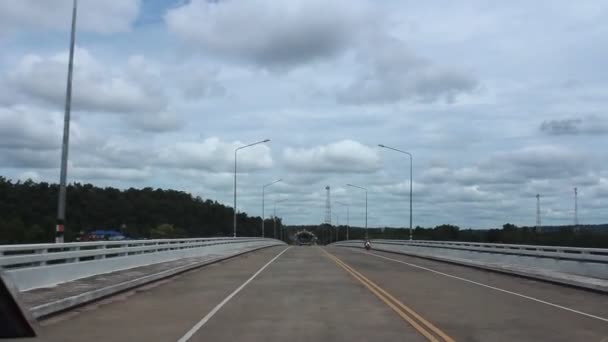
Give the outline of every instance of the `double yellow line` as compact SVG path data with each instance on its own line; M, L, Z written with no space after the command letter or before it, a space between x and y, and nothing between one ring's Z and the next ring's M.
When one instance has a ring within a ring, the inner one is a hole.
M407 306L377 285L357 271L330 253L323 249L327 256L358 280L380 299L398 314L401 318L407 322L430 341L437 342L445 341L446 342L455 342L455 340L433 325Z

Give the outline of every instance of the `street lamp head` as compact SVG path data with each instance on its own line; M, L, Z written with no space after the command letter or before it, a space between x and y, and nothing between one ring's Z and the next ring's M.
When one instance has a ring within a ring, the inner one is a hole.
M267 143L265 142L269 142L272 140L268 139L266 139L262 142Z
M379 147L383 148L387 147L386 146L382 144L378 144Z

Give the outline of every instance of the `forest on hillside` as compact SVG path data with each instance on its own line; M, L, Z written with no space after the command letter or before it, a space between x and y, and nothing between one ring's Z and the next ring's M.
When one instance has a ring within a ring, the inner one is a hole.
M233 222L233 209L210 199L203 199L182 191L147 188L121 190L110 187L103 188L88 184L75 183L68 187L65 242L73 241L82 233L98 229L110 229L119 230L130 238L167 238L225 236L232 236ZM58 185L34 181L14 182L0 176L0 244L53 242L55 235ZM501 243L551 245L608 248L608 225L562 226L543 227L541 232L532 227L520 227L507 223L500 228L492 229L464 229L447 223L431 228L416 227L413 231L414 240L444 240ZM277 218L277 237L281 236L281 228L285 239L288 243L295 232L306 229L314 233L322 244L346 239L347 226L310 225L294 226L282 226L281 218ZM238 236L261 236L261 217L238 213ZM368 233L370 239L409 239L409 228L369 228ZM360 227L348 227L350 239L365 239L365 229ZM273 221L267 217L265 224L267 237L274 237Z
M189 237L232 236L233 228L233 209L212 200L195 197L188 193L180 191L148 188L138 189L131 188L124 190L109 187L103 188L88 184L75 183L68 186L65 242L73 241L83 232L99 229L113 229L121 231L130 238L168 238ZM58 185L34 181L14 182L0 176L0 244L54 242L57 206ZM261 236L261 218L249 216L245 213L239 213L237 217L238 223L238 236ZM272 220L267 219L266 223L267 227L272 227ZM277 225L281 226L281 220L277 217ZM272 235L272 229L267 232Z

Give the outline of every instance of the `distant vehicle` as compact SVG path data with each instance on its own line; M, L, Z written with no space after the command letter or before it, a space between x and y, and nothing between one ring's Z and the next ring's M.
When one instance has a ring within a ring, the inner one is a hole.
M125 235L118 231L112 230L95 230L89 232L82 236L81 241L118 241L128 239Z

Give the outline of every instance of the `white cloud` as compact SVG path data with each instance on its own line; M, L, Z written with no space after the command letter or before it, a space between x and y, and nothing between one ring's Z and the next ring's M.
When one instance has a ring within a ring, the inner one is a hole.
M540 126L540 130L545 133L551 135L604 135L608 134L608 120L600 118L596 116L588 116L583 118L573 118L557 120L544 120Z
M128 66L121 70L115 70L97 61L87 49L77 48L75 52L73 90L73 105L75 110L128 113L142 111L156 111L164 109L167 104L167 100L154 76L141 69L145 67L141 57L130 57ZM68 55L66 52L46 57L33 54L24 56L13 72L9 72L9 82L16 85L24 92L34 97L48 102L58 107L62 106L65 100L65 87Z
M71 21L72 7L72 0L54 0L50 1L30 0L19 0L17 1L0 1L0 29L19 29L35 31L43 31L48 29L59 30L69 29ZM79 30L89 31L107 34L111 33L127 31L138 15L141 1L137 0L103 1L93 0L80 0L78 3L77 26Z
M286 148L284 152L284 158L287 167L293 170L309 172L335 172L358 173L370 173L378 170L380 166L380 158L377 150L353 140L344 140L330 144L309 148Z
M49 151L35 150L24 148L13 148L9 149L5 148L0 148L0 164L4 167L26 169L42 169L55 168L59 166L59 155L58 151Z
M318 223L323 219L324 185L331 185L333 199L351 203L351 223L363 224L364 194L344 187L345 182L369 187L369 226L408 224L409 161L355 142L380 142L403 147L414 154L414 226L447 223L488 228L508 222L534 224L536 192L543 196L543 221L563 222L572 206L572 188L578 185L581 222L602 222L607 201L605 135L608 78L598 67L608 54L603 40L608 26L602 16L604 5L594 0L583 6L565 1L487 6L476 0L466 6L434 3L359 0L321 1L222 0L218 1L80 1L68 181L89 181L100 186L172 188L187 191L231 205L235 140L268 137L274 142L239 152L239 209L255 214L260 212L261 186L281 177L284 181L270 188L267 199L290 198L280 210L289 223ZM58 179L67 53L63 52L68 45L70 0L0 1L0 89L0 173L12 179L29 177L54 182ZM141 7L141 17L128 9Z
M162 112L157 112L146 115L132 115L128 117L128 121L135 127L143 131L158 133L178 130L185 126L184 118L170 111L160 111Z
M183 76L180 77L178 86L185 98L189 100L196 100L211 97L218 97L226 94L226 89L218 80L219 70L206 70L197 65L189 68L186 70L180 70Z
M0 107L0 147L5 148L23 148L45 150L50 150L58 148L61 141L61 128L63 124L62 116L60 112L46 111L34 107L20 106L12 107Z
M139 181L149 178L151 174L151 170L147 168L140 169L124 168L96 167L74 167L70 169L70 179L83 180L89 181L92 180L116 180Z
M47 110L33 106L18 105L9 107L0 107L0 165L13 168L38 168L45 169L58 167L59 161L59 152L63 129L63 113ZM72 122L70 128L72 144L88 145L90 134L84 131L78 122Z
M368 7L366 1L340 1L299 0L286 2L269 0L240 1L215 1L193 0L168 12L165 17L168 29L192 48L234 60L241 60L270 69L293 66L338 55L348 48L352 42L358 39L360 32L375 25L372 9Z
M379 36L368 46L359 52L362 65L359 75L349 84L338 92L338 100L345 103L359 104L390 103L406 100L425 102L432 102L442 100L449 103L454 102L457 95L473 91L477 85L475 78L467 72L453 68L448 68L435 65L429 60L417 55L407 47L403 41L391 37Z
M161 71L140 55L129 56L126 63L111 67L111 62L97 60L87 49L77 48L75 52L72 105L73 111L84 111L96 113L109 113L125 115L132 126L145 131L161 132L179 129L183 126L182 118L174 112L167 110L169 100L162 85ZM63 108L66 92L65 88L68 54L64 52L49 56L31 54L24 56L16 67L8 75L8 85L17 87L26 97L22 101L32 100L44 104L51 104L55 109Z
M540 145L536 146L528 146L514 151L502 153L498 153L488 160L483 162L480 166L484 171L496 172L500 173L502 177L507 177L506 180L547 179L568 178L583 174L587 171L589 159L584 151L576 151L572 149L561 146L551 145Z
M196 169L219 172L230 172L234 167L234 152L236 148L245 145L239 142L228 143L220 141L217 137L208 138L203 141L177 142L161 149L157 155L158 164L183 169ZM246 172L270 168L273 164L269 146L261 144L240 151L238 155L238 172Z

